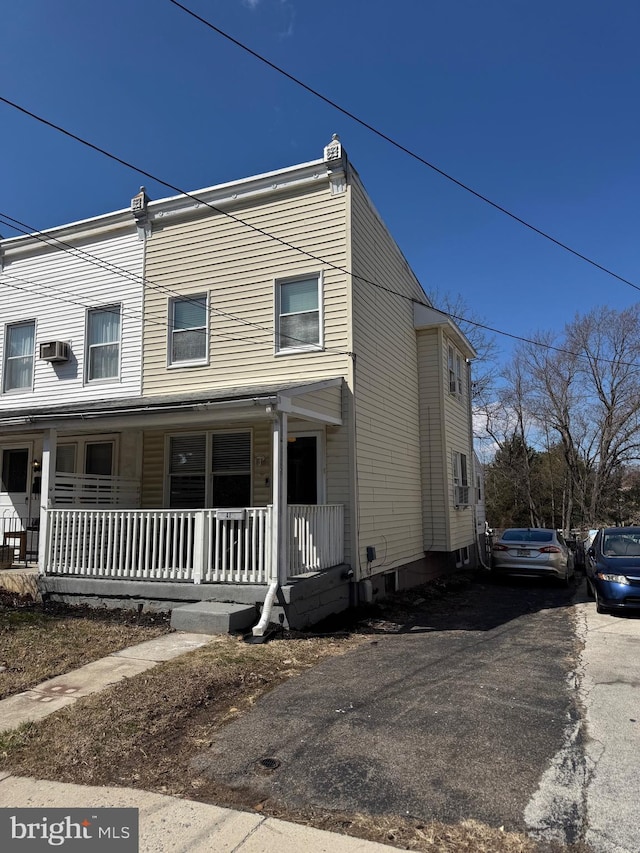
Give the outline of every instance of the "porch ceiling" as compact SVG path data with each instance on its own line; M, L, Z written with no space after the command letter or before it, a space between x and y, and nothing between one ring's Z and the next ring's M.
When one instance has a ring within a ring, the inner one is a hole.
M77 432L94 432L98 429L126 427L146 427L183 423L187 414L190 424L220 420L255 419L274 416L276 411L285 411L297 417L324 423L342 424L341 401L342 376L314 382L225 388L189 393L81 403L52 407L35 407L28 410L13 410L0 413L0 430L4 433L24 433L26 426L34 430L51 428Z

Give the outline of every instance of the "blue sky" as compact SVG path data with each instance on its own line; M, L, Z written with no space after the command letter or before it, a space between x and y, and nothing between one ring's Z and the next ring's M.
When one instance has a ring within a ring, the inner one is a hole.
M636 0L538 0L534 3L517 0L323 0L185 0L185 5L461 181L640 286L640 204L640 56L637 49L640 7ZM318 158L333 132L339 133L375 204L426 289L461 294L472 312L493 326L524 337L542 329L558 330L577 313L606 304L620 309L638 300L640 293L553 246L413 160L204 27L166 0L109 0L108 4L73 0L23 0L3 6L0 94L188 191ZM1 211L40 229L126 207L142 182L153 199L173 194L0 103ZM498 338L505 360L513 344ZM3 237L16 233L0 225Z

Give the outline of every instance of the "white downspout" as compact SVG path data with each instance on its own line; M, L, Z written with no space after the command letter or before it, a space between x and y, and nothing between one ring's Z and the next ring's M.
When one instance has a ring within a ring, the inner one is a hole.
M252 629L253 637L264 637L270 621L271 612L278 589L286 578L287 570L287 442L288 415L278 410L273 425L273 470L272 493L271 550L271 582L266 595L260 620Z

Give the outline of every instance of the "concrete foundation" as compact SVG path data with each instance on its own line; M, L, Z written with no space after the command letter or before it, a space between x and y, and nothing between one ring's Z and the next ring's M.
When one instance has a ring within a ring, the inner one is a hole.
M41 601L41 596L38 584L38 573L37 568L12 568L0 571L0 588L9 592L31 597L35 601Z
M264 585L234 584L205 584L85 578L66 576L40 576L38 582L39 590L44 599L72 605L84 605L114 609L137 609L143 612L172 612L172 622L190 618L188 626L180 625L180 630L197 631L195 625L202 615L201 623L204 627L208 623L203 614L214 604L242 605L247 615L247 624L236 623L225 630L245 630L258 622L268 588ZM293 629L304 629L331 615L348 609L354 602L352 572L348 566L342 565L320 572L296 576L279 590L277 600L272 610L271 621ZM248 613L253 613L253 621L248 621ZM195 605L191 611L186 610L186 605ZM219 633L218 629L204 633ZM179 610L183 610L183 615L177 616Z

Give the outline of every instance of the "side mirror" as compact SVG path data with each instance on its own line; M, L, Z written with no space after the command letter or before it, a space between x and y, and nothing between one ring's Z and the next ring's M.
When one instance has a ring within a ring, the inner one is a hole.
M595 548L591 547L590 547L587 552L590 557L595 557Z

